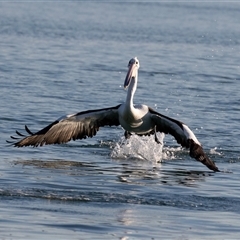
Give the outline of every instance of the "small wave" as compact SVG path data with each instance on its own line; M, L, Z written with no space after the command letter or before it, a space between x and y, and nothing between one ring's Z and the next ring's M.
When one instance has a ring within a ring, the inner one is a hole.
M239 210L240 205L239 198L235 197L216 197L202 196L191 194L183 194L182 192L168 193L164 192L160 193L152 193L130 194L122 192L123 193L110 193L97 191L83 192L60 191L37 189L22 189L0 190L0 197L3 199L14 200L16 204L21 202L21 207L25 209L29 209L33 208L36 209L35 205L29 204L22 204L23 200L31 200L38 199L54 201L75 202L83 202L121 204L135 204L140 205L163 206L169 206L188 210L195 209L202 211L219 211L219 209L223 209L226 211L231 211L235 212ZM56 211L65 211L60 208ZM38 209L42 210L42 206L39 206Z
M3 198L17 199L18 198L38 198L52 200L74 201L90 201L90 199L83 194L77 195L74 193L70 191L58 191L50 190L52 191L40 189L0 189L0 197Z

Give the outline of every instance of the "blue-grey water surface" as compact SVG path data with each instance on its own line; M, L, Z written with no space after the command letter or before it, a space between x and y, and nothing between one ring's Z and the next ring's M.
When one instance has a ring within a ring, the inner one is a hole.
M238 239L240 232L240 152L239 148L240 60L240 3L200 2L191 3L176 1L158 3L152 2L136 2L126 3L45 1L31 2L10 2L0 2L0 127L1 131L0 198L0 229L1 239ZM23 132L26 123L32 131L37 131L63 115L90 109L114 106L125 101L126 93L122 87L129 59L136 56L140 59L139 82L134 102L145 103L161 113L185 122L195 133L207 152L222 172L216 174L188 156L188 151L180 148L172 137L165 136L163 147L154 143L154 139L133 137L125 141L121 127L105 127L93 138L61 145L45 146L41 148L15 148L4 142L17 130Z

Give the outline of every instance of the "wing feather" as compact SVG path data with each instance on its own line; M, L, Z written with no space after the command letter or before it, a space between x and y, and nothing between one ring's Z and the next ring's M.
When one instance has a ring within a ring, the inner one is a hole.
M153 121L156 125L156 130L160 132L162 132L166 134L171 134L182 147L190 148L190 156L198 161L199 161L210 169L214 171L219 171L218 167L215 164L209 157L205 154L200 142L198 140L194 134L187 125L177 120L168 117L161 114L157 112L152 109L149 109L150 114L151 112L151 117Z
M39 131L33 134L26 125L24 130L31 136L26 136L17 131L18 136L23 137L20 141L15 142L11 143L16 147L31 146L35 147L50 144L58 144L65 143L71 140L82 139L95 136L100 127L107 126L105 125L111 126L115 125L115 126L119 125L118 113L118 109L120 105L114 107L108 108L85 111L63 117L55 121ZM15 137L10 137L15 140L19 140Z
M184 124L181 122L177 120L170 118L159 113L149 108L149 112L151 113L151 117L154 122L156 125L156 129L158 132L162 132L166 134L170 134L170 135L174 136L174 137L178 143L182 145L182 147L189 147L187 135L185 133L184 128Z

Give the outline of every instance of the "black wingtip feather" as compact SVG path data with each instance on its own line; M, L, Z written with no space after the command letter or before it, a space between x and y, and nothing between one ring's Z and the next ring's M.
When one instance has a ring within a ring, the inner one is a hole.
M27 136L23 134L16 130L16 134L22 137L26 137Z
M191 139L189 140L190 148L190 156L198 161L199 161L206 166L211 170L213 170L215 172L220 172L220 171L213 161L205 154L202 147L196 143Z
M33 135L34 135L29 129L27 126L28 125L25 125L25 129L28 134Z
M19 140L20 138L12 136L9 137L15 140Z

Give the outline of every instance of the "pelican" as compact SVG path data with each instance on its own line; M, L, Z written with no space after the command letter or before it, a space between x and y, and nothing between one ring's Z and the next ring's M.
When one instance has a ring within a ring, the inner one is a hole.
M216 172L220 172L218 168L215 164L204 152L201 144L189 127L182 122L171 118L161 114L146 105L135 105L133 102L133 98L137 87L138 75L138 70L140 66L139 61L137 57L130 59L128 65L128 71L124 83L124 88L128 90L126 100L124 103L113 107L98 109L84 111L69 115L64 116L49 124L49 125L35 133L33 133L25 124L25 129L28 135L25 135L16 130L18 137L12 136L13 141L6 141L16 147L33 146L35 147L50 144L60 144L65 143L71 140L82 139L95 136L100 127L109 126L121 126L125 131L125 137L129 138L132 134L136 134L140 136L147 135L154 135L155 141L159 144L160 142L157 137L156 132L161 132L167 134L171 134L181 146L190 149L190 156L203 164L210 169Z

